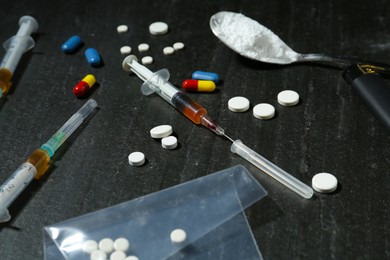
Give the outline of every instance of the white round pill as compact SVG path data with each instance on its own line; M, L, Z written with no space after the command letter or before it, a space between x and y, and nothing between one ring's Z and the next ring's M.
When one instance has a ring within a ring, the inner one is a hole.
M171 232L170 236L172 243L181 243L185 241L186 239L186 232L182 229L176 229Z
M177 138L173 136L167 136L169 137L164 137L161 141L162 147L165 149L169 149L169 150L173 149L177 147Z
M164 55L172 55L174 52L175 51L173 47L165 47L163 50Z
M141 61L142 61L142 64L147 65L152 64L153 62L153 58L150 56L147 56L143 57Z
M278 103L284 106L292 106L296 105L299 101L299 95L297 92L290 90L286 90L281 92L280 92L277 97Z
M162 22L155 22L151 24L150 24L149 28L149 32L153 35L162 35L167 33L168 31L168 25L166 23Z
M90 256L90 259L93 260L107 260L107 254L105 252L98 250L96 250L92 252Z
M265 103L259 103L261 104L257 104L253 109L253 116L259 119L268 119L272 118L275 114L275 109L271 104Z
M175 50L180 50L184 48L185 47L184 43L180 42L177 42L173 44L174 51Z
M98 245L96 241L94 240L88 240L84 242L83 241L82 247L82 251L86 253L90 254L94 251L98 249Z
M145 162L145 155L141 152L133 152L128 156L129 164L133 166L142 166Z
M122 251L114 251L110 256L110 260L124 260L126 258L126 254Z
M145 52L149 50L149 45L145 43L142 43L138 45L138 50L141 52Z
M150 134L152 138L163 138L168 136L172 134L173 133L173 129L172 126L168 125L160 125L155 127L150 130Z
M327 173L317 173L312 179L312 185L313 189L319 192L324 193L329 193L335 191L337 187L338 183L337 178L331 174Z
M127 257L126 256L125 260L139 260L139 258L135 256L132 255Z
M118 251L122 251L125 252L129 249L129 241L125 238L121 238L123 237L116 239L114 242L114 249Z
M99 250L104 252L107 253L111 253L114 249L114 241L112 239L108 238L103 238L105 239L100 240L99 245Z
M123 54L130 54L132 50L130 46L124 46L120 48L120 53Z
M248 99L244 97L240 96L238 96L231 98L228 102L228 106L231 111L234 112L244 112L248 110L250 106L250 103Z
M117 28L118 33L124 33L128 31L128 26L126 25L119 25Z

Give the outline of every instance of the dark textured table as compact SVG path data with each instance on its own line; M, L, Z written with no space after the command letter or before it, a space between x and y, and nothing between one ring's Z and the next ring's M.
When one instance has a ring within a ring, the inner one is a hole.
M270 195L245 211L264 259L390 259L390 229L389 196L390 138L385 129L377 122L343 79L339 70L312 64L284 66L269 65L244 59L223 45L212 33L209 27L209 17L220 10L241 12L267 26L296 51L304 53L323 53L358 57L365 60L388 62L390 58L390 4L386 1L219 1L100 1L5 1L0 3L0 42L17 33L19 17L26 14L34 16L40 24L34 49L24 55L14 76L12 90L0 103L0 179L2 183L38 147L50 138L63 123L85 103L87 99L77 99L72 92L73 86L88 73L95 74L98 83L87 97L96 99L99 108L65 144L54 157L52 168L42 181L33 181L10 208L13 220L0 226L0 259L43 259L43 227L164 189L239 164L245 165ZM120 46L131 45L134 55L141 56L136 47L143 42L150 43L154 63L148 66L153 72L164 67L170 70L172 83L179 85L197 69L220 73L223 82L213 94L188 94L209 110L210 115L217 120L234 139L241 139L250 147L309 185L315 173L330 172L339 179L339 188L332 194L316 194L312 200L303 199L230 151L229 141L193 124L157 95L141 96L139 79L124 72L120 66L124 56L119 53ZM272 120L262 121L253 117L251 110L244 113L234 113L228 110L227 101L237 94L249 98L252 106L262 102L272 103L278 112ZM149 137L149 130L159 124L171 124L179 141L179 148L171 151L162 149L161 144ZM291 88L300 94L300 103L293 107L283 107L276 102L277 93ZM61 43L76 33L83 39L84 47L75 54L65 55L60 50ZM84 57L84 50L89 47L97 48L105 63L99 68L90 67ZM169 24L170 32L163 36L151 36L147 30L150 23L161 20ZM127 156L138 149L146 155L147 163L141 167L130 167ZM177 41L185 42L185 49L170 56L164 56L161 49ZM116 26L127 23L130 31L118 35Z

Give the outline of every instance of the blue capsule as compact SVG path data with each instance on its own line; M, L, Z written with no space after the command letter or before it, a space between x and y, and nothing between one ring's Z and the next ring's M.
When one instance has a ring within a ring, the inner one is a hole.
M88 48L85 52L85 56L88 62L91 66L99 66L101 63L101 58L99 54L96 49L92 48Z
M76 35L75 35L71 37L66 41L66 42L62 44L61 48L62 52L63 52L67 54L75 52L80 46L82 42L80 37Z
M195 71L194 73L193 71L192 77L193 79L202 80L210 80L215 82L216 84L219 80L219 75L215 73L211 72L199 71Z

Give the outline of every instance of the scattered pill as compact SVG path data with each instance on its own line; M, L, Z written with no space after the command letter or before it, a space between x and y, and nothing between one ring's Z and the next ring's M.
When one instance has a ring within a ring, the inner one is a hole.
M101 64L101 58L99 54L96 49L92 48L88 48L85 52L85 56L89 64L93 66L97 66Z
M162 22L155 22L151 24L150 24L149 28L149 32L153 35L162 35L167 33L168 31L168 25L166 23Z
M86 75L81 81L77 83L75 87L73 88L73 92L77 97L81 97L86 94L91 87L95 84L96 80L96 78L91 74Z
M146 56L142 58L142 64L147 65L152 64L153 62L153 58L150 56Z
M162 138L161 143L163 148L165 149L169 149L169 150L173 149L177 147L177 138L173 136L170 136Z
M94 240L88 240L84 242L82 246L82 251L86 253L90 254L98 249L98 245L96 241Z
M72 36L66 41L66 42L62 44L61 49L64 53L69 54L75 52L80 46L82 42L80 37L76 35Z
M122 251L117 251L113 252L110 256L110 260L124 260L126 258L126 254Z
M176 229L172 231L170 235L171 241L174 243L181 243L185 241L186 239L186 232L182 229Z
M261 104L257 104L253 109L253 116L259 119L268 119L272 118L275 114L275 108L271 105L267 103L259 103Z
M215 90L216 86L214 82L215 81L207 80L185 80L182 82L182 86L185 90L189 91L202 92L211 92Z
M184 43L180 42L177 42L173 44L174 51L175 50L180 50L184 48L185 47Z
M132 50L130 46L124 46L120 48L120 53L123 54L130 54Z
M139 258L135 256L131 255L133 256L129 256L124 259L125 260L139 260Z
M98 244L100 252L101 251L107 253L111 253L114 249L114 241L112 239L108 238L103 238L105 239L100 240L99 244Z
M174 54L174 50L175 51L173 47L165 47L163 50L164 55L170 55Z
M149 45L145 43L142 43L138 45L138 50L141 52L145 52L149 50Z
M233 112L244 112L248 110L250 106L250 103L248 99L244 97L240 96L238 96L231 98L228 102L229 111L230 110Z
M284 106L292 106L296 105L299 101L299 95L297 92L290 90L286 90L281 92L280 92L277 97L278 103Z
M329 193L335 191L337 187L338 183L337 178L331 174L327 173L317 173L312 179L312 188L318 192L325 193Z
M129 164L133 166L142 166L145 162L145 155L141 152L133 152L128 156Z
M129 241L125 238L119 238L114 241L114 249L117 251L121 251L126 252L129 248Z
M172 126L168 125L160 125L155 127L150 130L150 134L152 138L163 138L169 136L173 133L173 129Z
M119 25L117 28L118 33L124 33L128 31L128 26L126 25Z
M192 73L192 77L193 79L202 80L210 80L215 82L216 84L219 80L219 75L215 73L211 72L200 71L196 71Z
M107 260L107 254L105 252L98 250L96 250L92 252L90 256L90 259L93 260Z

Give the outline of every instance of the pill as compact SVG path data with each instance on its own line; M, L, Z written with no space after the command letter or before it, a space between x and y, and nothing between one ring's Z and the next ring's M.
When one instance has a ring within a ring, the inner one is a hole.
M129 164L133 166L142 166L145 162L145 155L141 152L133 152L128 156Z
M180 42L177 42L173 44L174 51L175 50L180 50L184 48L185 47L184 43Z
M120 53L123 54L130 54L132 50L130 46L124 46L120 48Z
M182 229L176 229L171 232L170 236L172 243L181 243L185 241L186 239L186 232Z
M98 245L96 241L94 240L88 240L84 242L83 241L82 247L82 251L86 253L91 254L92 252L97 250L98 249Z
M66 42L62 44L61 49L63 52L67 54L75 52L81 45L81 39L79 36L75 35L74 35L70 37Z
M88 48L85 52L85 56L89 64L93 66L99 66L101 63L101 58L99 54L96 49L92 48Z
M92 252L90 256L90 259L93 260L106 260L107 258L107 254L105 252L98 250L96 250Z
M175 51L173 47L165 47L163 50L164 55L172 55L174 52Z
M272 118L275 114L275 108L271 105L267 103L259 103L261 104L257 104L253 109L253 116L259 119L268 119Z
M127 257L123 260L139 260L139 258L135 256L132 255Z
M168 25L166 23L162 22L155 22L151 24L150 24L149 28L149 32L153 35L162 35L167 33L168 31Z
M337 178L333 175L329 173L319 173L312 177L312 185L313 189L319 192L324 193L329 193L335 191L337 187L338 183Z
M169 136L173 133L173 129L172 126L168 125L160 125L155 127L150 130L150 134L152 138L163 138Z
M110 256L110 260L124 260L126 258L126 254L122 251L114 251Z
M149 45L145 43L142 43L138 45L138 50L141 52L145 52L149 50Z
M152 64L153 62L153 58L150 56L147 56L143 57L141 61L142 61L142 64L147 65Z
M121 251L126 252L129 248L129 241L125 238L119 238L114 241L114 249L118 251Z
M91 87L95 84L96 80L96 78L91 74L86 75L81 81L77 83L73 89L73 93L78 97L81 97L86 94Z
M297 92L290 90L285 90L281 92L280 92L277 97L278 103L284 106L292 106L296 105L299 101L299 95Z
M216 86L214 82L215 81L205 80L185 80L182 82L182 86L185 90L189 91L202 92L211 92L215 90Z
M120 33L124 33L128 31L128 26L126 25L119 25L117 28L117 32Z
M215 82L216 84L219 80L219 75L215 73L211 72L200 71L196 71L192 73L192 79L205 80L210 80Z
M112 239L108 238L104 238L99 242L98 247L99 245L99 250L106 253L111 253L114 249L114 241Z
M177 138L173 136L170 136L162 138L161 143L163 148L165 149L169 149L169 150L173 149L177 147Z
M240 96L238 96L231 98L228 102L228 108L233 112L244 112L248 110L250 106L250 103L248 99L244 97Z

